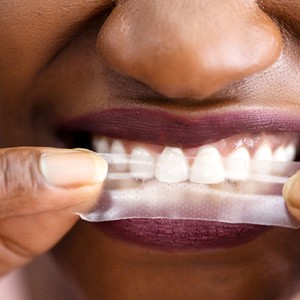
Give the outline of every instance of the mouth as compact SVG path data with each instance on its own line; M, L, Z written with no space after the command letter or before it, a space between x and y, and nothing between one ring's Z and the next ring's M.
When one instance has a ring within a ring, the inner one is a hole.
M121 172L125 171L130 173L133 178L141 180L156 179L163 182L179 182L188 181L196 183L217 184L225 180L225 171L220 158L233 158L228 161L234 162L234 159L279 161L287 162L299 159L299 142L300 120L297 116L280 112L254 111L247 111L231 113L207 114L200 116L185 117L156 110L134 109L114 109L73 119L62 122L59 131L60 136L69 147L88 148L100 153L129 154L133 162L142 159L152 163L148 165L138 165L130 163L119 166ZM248 242L264 233L272 227L244 224L231 224L215 222L191 220L153 219L127 219L123 220L94 223L98 228L113 237L122 239L128 242L148 247L154 247L162 250L201 249L231 247ZM235 163L226 166L227 178L231 171L233 181L248 175L244 173L245 169L239 170ZM137 178L136 174L144 174Z

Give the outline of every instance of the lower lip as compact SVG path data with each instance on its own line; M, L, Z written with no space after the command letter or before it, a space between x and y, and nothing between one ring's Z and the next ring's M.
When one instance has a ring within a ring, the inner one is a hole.
M106 222L94 223L100 230L115 238L117 238L136 245L170 251L183 250L224 248L237 246L251 241L266 232L266 231L272 227L242 224L230 224L215 222L188 220L152 219L128 219L126 220L112 221Z

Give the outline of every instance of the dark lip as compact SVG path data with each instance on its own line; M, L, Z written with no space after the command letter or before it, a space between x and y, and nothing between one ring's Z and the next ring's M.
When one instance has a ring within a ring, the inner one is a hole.
M126 220L92 223L99 229L113 238L120 239L132 244L136 244L140 246L153 248L165 251L183 251L222 248L226 248L240 245L251 241L271 229L272 227L252 225L250 224L226 224L226 223L191 220L152 219L126 219Z
M189 115L185 114L171 113L161 109L136 109L121 108L100 111L81 116L68 120L63 120L58 127L58 132L62 134L74 131L80 131L107 136L115 138L126 139L163 145L167 145L181 147L193 147L219 140L235 134L247 132L275 131L296 132L300 131L300 118L295 113L264 109L251 109L232 111L218 112L203 112Z
M62 121L57 129L62 135L74 132L83 132L118 138L171 146L184 147L190 147L197 146L225 138L238 133L271 131L300 132L300 117L293 113L260 108L246 109L233 111L185 113L171 113L161 109L137 109L119 108L96 112ZM113 237L143 246L157 248L164 250L210 249L236 246L250 241L264 233L272 227L243 224L229 224L223 223L191 220L143 219L132 219L116 221L96 223L97 228Z

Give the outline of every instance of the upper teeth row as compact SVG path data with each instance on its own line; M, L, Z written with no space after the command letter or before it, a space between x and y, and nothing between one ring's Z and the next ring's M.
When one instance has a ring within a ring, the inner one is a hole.
M158 180L164 182L180 182L190 180L191 182L207 184L214 184L223 182L225 178L235 180L245 179L249 174L249 170L243 165L235 163L238 159L250 162L250 154L246 147L240 147L232 151L227 157L226 165L224 166L221 156L217 148L211 145L205 145L198 148L196 156L190 167L186 157L180 148L170 147L165 147L156 160L152 154L145 147L139 146L133 147L130 152L130 163L119 165L117 171L122 172L129 170L133 178L142 179L150 179L155 177ZM296 147L293 143L286 146L281 146L273 151L268 143L263 143L255 152L252 159L256 160L279 161L285 162L292 161L295 157L296 151ZM93 142L94 150L100 153L127 154L123 142L119 140L113 140L110 146L107 139L102 137L94 137Z

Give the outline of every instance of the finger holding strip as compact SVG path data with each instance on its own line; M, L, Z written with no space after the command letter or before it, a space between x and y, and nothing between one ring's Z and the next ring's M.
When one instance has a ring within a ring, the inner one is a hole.
M98 200L107 171L107 164L102 158L89 151L47 148L20 147L0 150L0 275L24 263L47 250L60 240L63 236L74 224L78 220L78 216L74 215L73 211L88 209Z

